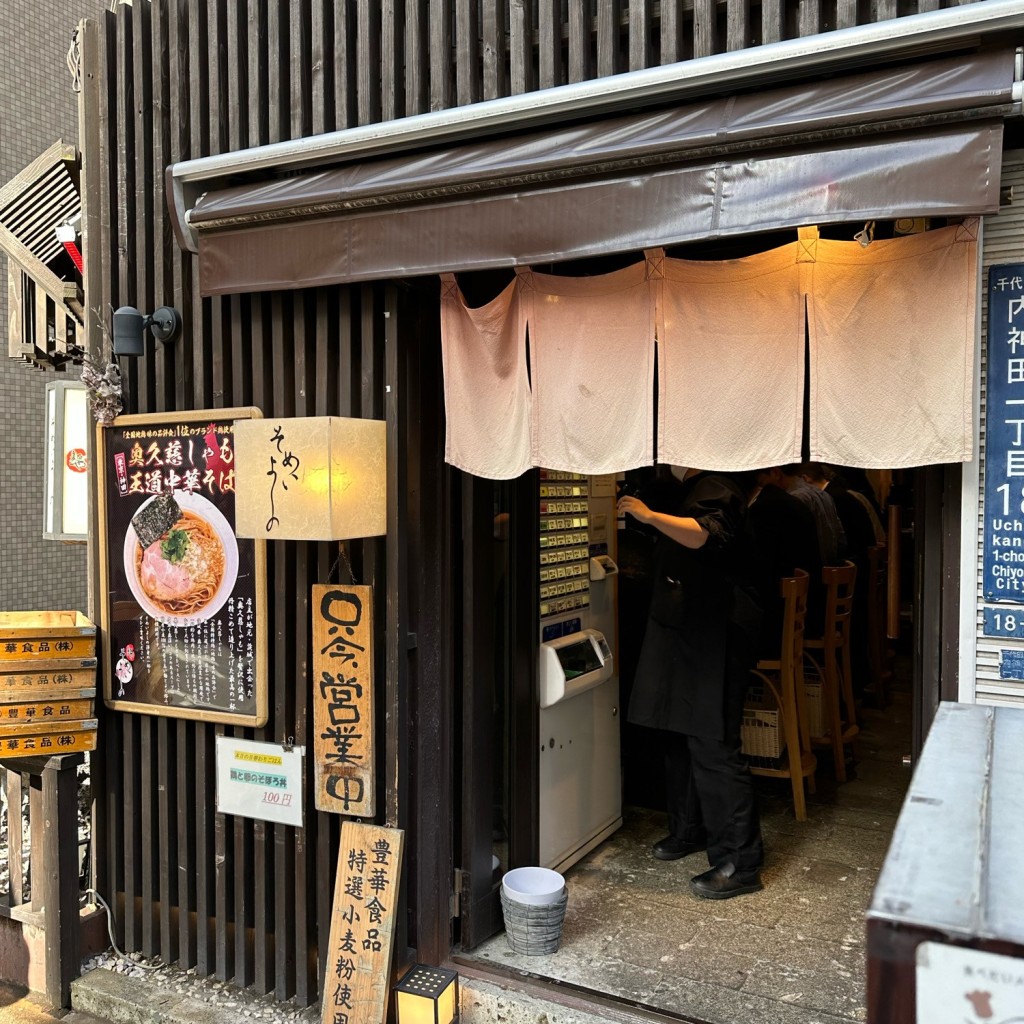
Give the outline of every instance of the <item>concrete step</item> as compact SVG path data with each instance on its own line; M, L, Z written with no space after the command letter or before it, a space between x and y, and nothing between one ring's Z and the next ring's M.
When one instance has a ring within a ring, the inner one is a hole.
M73 1012L60 1024L142 1024L318 1024L320 1016L318 1007L302 1009L267 998L261 999L224 986L214 990L210 982L191 978L185 992L175 991L179 984L165 976L140 978L101 969L88 972L73 984ZM519 984L506 987L481 980L460 977L462 1012L459 1024L538 1024L606 1024L617 1021L636 1021L633 1017L568 1007L525 991ZM183 978L183 972L174 971L170 978Z
M61 1017L59 1012L52 1011L44 1004L42 996L38 993L30 993L23 987L0 981L0 1021L4 1024L110 1024L101 1018L86 1014L69 1013Z
M200 979L175 967L162 967L157 971L135 976L105 969L90 970L72 984L72 1006L75 1011L93 1015L114 1024L318 1024L320 1010L316 1007L301 1008L289 1003L283 1003L207 979Z
M763 1024L850 1024L850 1020L702 982L688 982L686 996L660 1013L560 984L553 987L526 973L499 977L462 965L460 969L461 1024L669 1024L690 1021L724 1022L757 1020ZM73 983L72 1000L74 1011L59 1024L320 1024L319 1006L302 1008L196 977L171 966L142 978L103 969L91 970ZM25 1016L11 1018L11 1024L51 1024L51 1017ZM7 1008L0 1009L0 1022L8 1024Z
M679 1024L683 1022L727 1022L756 1020L761 1024L852 1024L848 1019L703 982L688 982L670 1006L663 996L660 1011L599 995L592 989L600 987L599 976L593 975L587 990L557 984L553 987L527 975L511 976L497 980L493 976L481 977L471 968L461 968L460 972L461 1014L460 1024L646 1024Z
M536 1024L541 1021L547 1024L608 1024L615 1021L636 1021L634 1015L621 1016L606 1008L596 1010L555 1002L536 992L526 991L517 983L498 983L459 975L461 1009L460 1024Z

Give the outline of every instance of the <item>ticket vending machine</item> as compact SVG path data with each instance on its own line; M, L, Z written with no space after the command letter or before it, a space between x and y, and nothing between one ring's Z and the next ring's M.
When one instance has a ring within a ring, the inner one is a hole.
M540 598L539 693L540 865L558 870L569 868L622 825L619 686L615 660L616 638L615 477L590 477L542 470L540 484Z

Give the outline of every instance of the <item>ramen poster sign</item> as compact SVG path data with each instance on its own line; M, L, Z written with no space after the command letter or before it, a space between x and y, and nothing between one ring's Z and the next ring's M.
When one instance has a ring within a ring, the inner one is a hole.
M99 433L102 542L105 648L105 698L110 707L258 727L267 720L265 618L265 543L235 536L234 422L260 416L256 409L227 409L185 413L120 417Z

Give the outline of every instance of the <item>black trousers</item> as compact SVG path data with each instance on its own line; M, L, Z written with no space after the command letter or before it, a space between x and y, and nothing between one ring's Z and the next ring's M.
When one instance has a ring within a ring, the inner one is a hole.
M679 733L666 733L665 761L669 827L673 835L687 842L706 843L709 863L718 866L730 862L740 871L755 870L763 865L763 845L753 779L740 753L742 712L749 666L746 658L730 659L728 692L726 696L724 736L722 740Z

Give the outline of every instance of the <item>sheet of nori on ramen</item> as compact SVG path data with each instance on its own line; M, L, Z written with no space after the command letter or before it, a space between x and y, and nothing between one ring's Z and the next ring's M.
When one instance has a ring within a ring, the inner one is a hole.
M235 537L235 478L232 422L174 418L158 422L152 417L122 417L104 432L103 490L106 534L105 573L109 595L106 655L110 660L108 700L150 706L159 714L188 714L227 721L255 718L258 708L260 581L257 574L256 541Z

